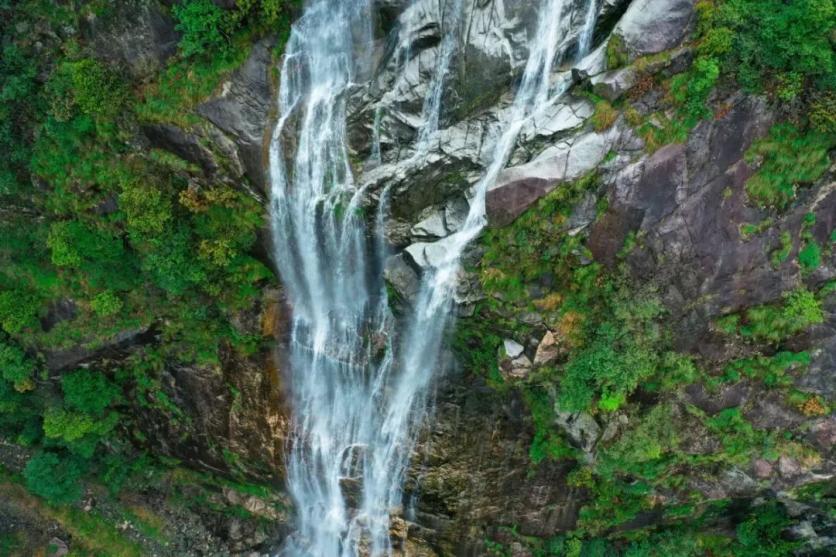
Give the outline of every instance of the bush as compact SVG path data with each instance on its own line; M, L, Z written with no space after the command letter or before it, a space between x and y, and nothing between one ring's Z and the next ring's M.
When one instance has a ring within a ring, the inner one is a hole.
M681 105L681 109L686 119L692 125L697 121L709 116L711 112L706 103L720 75L720 67L718 62L715 58L707 57L699 57L693 64L690 70L677 76L672 80L671 89L674 100Z
M804 275L809 274L816 270L821 264L821 255L822 251L820 246L814 241L808 241L798 254L798 260Z
M615 122L619 114L619 113L607 100L600 100L595 105L595 111L591 118L594 129L599 132L609 129Z
M0 377L5 380L13 384L16 391L21 392L25 392L34 389L34 383L32 378L35 369L35 365L20 348L0 340Z
M742 335L758 341L777 343L814 325L824 322L824 315L820 303L813 294L804 288L783 294L783 304L770 304L753 307L745 311L743 320L739 315L729 315L717 321L718 328L730 335L736 331Z
M79 481L84 473L82 462L75 457L48 452L40 452L30 459L23 472L28 490L54 504L66 504L71 503L79 499L82 493Z
M90 302L91 308L99 317L107 317L117 314L121 311L123 304L119 297L110 290L107 290L95 296Z
M65 404L71 409L99 417L103 415L105 410L118 398L120 391L118 387L112 383L100 372L89 370L79 370L63 376L61 384L64 395Z
M211 0L188 0L180 4L175 5L173 11L178 23L175 28L183 34L179 44L183 55L187 57L205 54L212 51L222 50L228 45L224 12Z
M833 145L833 137L813 131L803 133L792 124L778 124L771 129L768 137L755 143L746 153L746 159L750 164L762 161L760 168L746 183L745 188L750 199L761 207L786 208L795 197L797 186L812 183L819 179L827 169L830 163L828 152Z
M30 293L19 290L9 290L11 291L0 292L0 327L9 333L14 335L20 333L25 329L38 327L37 316L40 308L40 304L36 296Z
M824 91L834 87L834 57L830 39L836 15L836 6L832 0L726 0L716 9L702 10L703 26L730 30L733 41L725 56L726 63L743 86L754 92L772 88L784 101L796 97L803 82L811 81L816 88Z

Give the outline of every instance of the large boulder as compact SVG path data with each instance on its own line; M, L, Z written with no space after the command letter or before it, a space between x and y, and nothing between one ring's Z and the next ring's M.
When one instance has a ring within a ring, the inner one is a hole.
M503 226L510 223L538 200L561 184L582 177L602 162L619 138L620 133L618 129L614 128L607 132L601 133L592 132L578 136L574 136L547 149L531 162L504 170L487 192L486 207L489 222L491 226Z
M686 37L694 21L694 10L695 0L634 0L630 5L614 29L614 35L622 40L624 47L631 58L658 53L676 46Z

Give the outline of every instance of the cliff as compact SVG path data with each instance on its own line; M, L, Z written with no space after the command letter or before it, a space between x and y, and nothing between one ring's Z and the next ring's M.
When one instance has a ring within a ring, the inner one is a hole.
M832 30L836 13L832 0L779 1L604 0L598 3L590 55L576 56L587 2L565 1L567 56L555 64L552 81L567 91L521 130L507 165L487 192L488 229L468 249L431 409L406 478L406 503L392 526L392 542L402 555L825 555L833 551L834 393L836 362L836 279ZM300 9L294 2L128 1L4 5L1 130L7 154L0 184L0 548L10 554L259 555L276 551L292 525L292 503L284 492L284 458L291 414L285 391L289 307L275 272L268 222L268 148L275 121L283 43ZM382 262L395 315L405 315L415 300L421 273L436 265L445 239L460 228L524 69L538 15L535 2L500 0L470 2L440 95L439 131L428 146L420 145L421 116L445 39L437 1L375 1L367 67L347 99L350 158L370 227L385 191L389 194L385 231L392 256Z

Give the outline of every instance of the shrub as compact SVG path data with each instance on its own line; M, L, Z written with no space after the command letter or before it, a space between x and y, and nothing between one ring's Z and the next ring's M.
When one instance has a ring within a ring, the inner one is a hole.
M120 312L123 306L121 299L111 291L107 290L95 296L90 302L91 308L99 317L106 317L114 315Z
M30 293L19 290L9 290L11 291L0 292L0 327L10 334L16 334L21 333L24 329L37 327L38 323L37 320L40 304L36 296Z
M808 274L816 270L821 264L821 255L822 251L820 246L814 241L808 241L798 254L798 260L803 274Z
M223 50L227 43L226 25L223 11L211 0L189 0L174 6L173 11L178 23L175 28L183 34L179 44L182 54L187 57L204 54L216 50Z
M0 340L0 377L5 380L13 384L16 391L21 392L32 390L35 386L32 378L35 368L34 362L31 361L21 349L16 346L7 343Z
M795 0L788 2L781 0L726 0L719 8L711 12L709 25L715 28L729 28L732 32L733 44L726 54L726 62L742 85L750 90L759 91L772 86L781 98L788 100L797 95L801 81L810 80L821 90L832 88L834 81L834 56L830 40L836 9L832 0Z
M836 134L836 93L829 91L815 96L809 106L809 119L811 127L817 132L825 134Z
M736 381L742 376L763 381L769 387L775 387L781 385L787 385L791 383L791 379L786 376L787 372L793 369L805 367L810 364L810 355L806 352L793 353L793 352L778 352L774 357L759 356L752 358L746 358L733 361L726 366L725 375L727 380Z
M773 267L777 268L788 259L792 251L793 245L791 235L789 231L783 231L779 237L779 247L771 253L770 259Z
M750 199L761 207L786 208L795 197L796 189L799 185L812 183L819 179L829 166L830 162L828 152L833 144L833 138L814 131L803 133L792 124L777 124L771 129L768 137L755 143L746 153L746 159L750 164L762 160L760 168L746 183L745 187Z
M739 546L735 548L734 555L742 557L780 557L793 554L800 543L786 540L781 537L782 531L791 525L793 521L786 513L781 505L776 502L771 502L755 509L751 517L740 524L736 529L737 539Z
M729 334L736 331L745 336L758 341L777 343L812 326L823 322L824 316L821 305L814 294L805 289L801 289L785 293L781 304L770 304L753 307L745 311L743 320L737 315L727 316L717 321L719 329Z
M711 110L706 106L706 102L720 75L720 67L718 62L715 58L707 57L699 57L693 64L690 70L673 78L671 85L671 90L674 100L679 104L686 119L692 124L701 119L711 115Z
M51 452L40 452L30 459L23 472L28 490L54 504L66 504L71 503L79 499L82 493L79 481L83 474L83 466L80 460L74 457L66 455L61 455Z
M596 103L595 107L595 111L591 118L594 129L599 132L609 129L615 122L619 114L619 113L607 100L601 100Z
M629 58L627 50L622 37L616 34L612 34L606 47L607 67L610 71L621 67L625 65L629 62Z
M79 370L63 376L61 384L64 395L65 404L71 409L99 417L103 415L105 410L116 400L120 393L119 389L100 372L88 370Z
M46 437L61 443L73 452L86 458L92 457L97 445L102 438L112 431L118 422L119 415L113 412L101 418L86 413L71 411L59 408L50 408L44 413L43 430Z

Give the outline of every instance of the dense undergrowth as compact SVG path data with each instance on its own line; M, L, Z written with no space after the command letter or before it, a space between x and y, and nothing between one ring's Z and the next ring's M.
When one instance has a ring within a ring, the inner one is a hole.
M69 503L80 498L83 478L94 478L115 492L129 479L159 463L143 455L144 439L132 426L132 405L154 406L175 421L178 412L159 385L160 364L219 365L222 350L250 354L265 341L233 327L233 316L254 306L260 295L260 286L273 279L270 270L251 252L263 220L263 204L244 190L225 183L205 183L199 170L168 152L144 149L137 135L140 123L171 122L185 126L195 125L190 109L213 91L225 75L243 61L256 37L288 27L292 2L284 0L241 0L233 10L222 10L209 0L191 0L171 8L182 35L178 52L160 73L138 83L119 68L99 60L78 30L91 13L101 20L119 16L113 3L94 1L68 5L40 0L0 4L3 28L0 63L0 145L5 154L0 161L0 437L28 448L33 454L23 473L27 489L53 503ZM51 355L74 346L96 351L126 332L151 334L155 340L119 364L53 374L45 364Z

